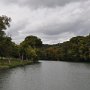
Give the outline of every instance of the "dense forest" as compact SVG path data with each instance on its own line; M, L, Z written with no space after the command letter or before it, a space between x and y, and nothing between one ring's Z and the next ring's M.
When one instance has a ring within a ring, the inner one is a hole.
M25 40L21 42L20 45L18 45L13 42L12 41L11 37L10 37L5 34L5 30L10 26L11 18L10 18L6 16L0 16L0 59L9 59L13 58L23 60L32 60L30 61L36 62L41 59L42 60L49 60L66 61L90 61L90 34L86 36L79 36L71 38L70 41L67 41L65 42L52 45L44 44L42 43L41 39L36 36L31 36L33 35L28 36L24 39Z
M39 56L41 59L50 60L66 61L76 61L74 62L83 61L85 62L86 61L90 61L90 35L86 35L88 36L79 36L71 38L70 41L68 41L54 45L43 45L43 46L40 51L41 54L38 54L41 56Z

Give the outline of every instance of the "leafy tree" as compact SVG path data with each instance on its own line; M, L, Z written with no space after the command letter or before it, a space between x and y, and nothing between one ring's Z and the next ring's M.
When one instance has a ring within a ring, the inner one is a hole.
M26 60L24 59L29 60L29 59L32 60L34 62L36 62L38 57L37 54L37 48L40 48L42 46L42 42L41 39L37 38L39 37L33 36L27 36L24 41L20 43L20 58L21 56L22 60Z
M2 15L4 16L0 16L0 54L1 58L3 56L7 56L11 53L7 52L11 50L10 48L11 42L11 38L6 36L5 37L5 32L2 30L8 29L6 28L10 26L11 17L10 19L9 17Z
M34 48L37 47L41 47L42 46L42 42L41 39L37 38L39 37L33 36L28 36L26 37L24 42Z
M6 28L10 26L11 18L4 15L2 16L0 16L0 36L3 36L5 34L3 30L8 29Z
M26 50L26 52L27 58L34 62L37 62L38 61L38 57L36 51L36 49L31 47L28 47Z

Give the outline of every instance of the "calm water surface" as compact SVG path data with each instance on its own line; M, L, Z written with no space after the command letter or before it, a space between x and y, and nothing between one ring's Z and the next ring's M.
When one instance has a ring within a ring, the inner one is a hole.
M90 90L90 64L83 63L79 63L63 62L47 61L41 61L42 63L34 65L29 65L24 67L20 67L12 69L1 71L0 72L0 90Z

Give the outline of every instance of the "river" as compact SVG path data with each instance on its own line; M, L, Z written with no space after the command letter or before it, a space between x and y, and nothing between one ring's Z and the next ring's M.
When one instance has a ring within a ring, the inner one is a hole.
M84 63L75 63L67 62L45 61L41 61L41 63L33 65L23 66L25 67L19 67L11 69L0 71L0 90L90 90L90 64Z

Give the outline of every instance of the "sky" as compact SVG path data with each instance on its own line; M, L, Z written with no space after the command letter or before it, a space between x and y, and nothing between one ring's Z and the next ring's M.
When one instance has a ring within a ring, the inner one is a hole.
M88 35L90 32L90 0L0 0L0 16L2 15L6 15L12 19L11 26L6 30L6 34L9 36L11 36L13 41L18 44L24 40L26 36L33 35L38 37L42 40L44 44L52 44L61 43L68 40L73 37L81 35Z

